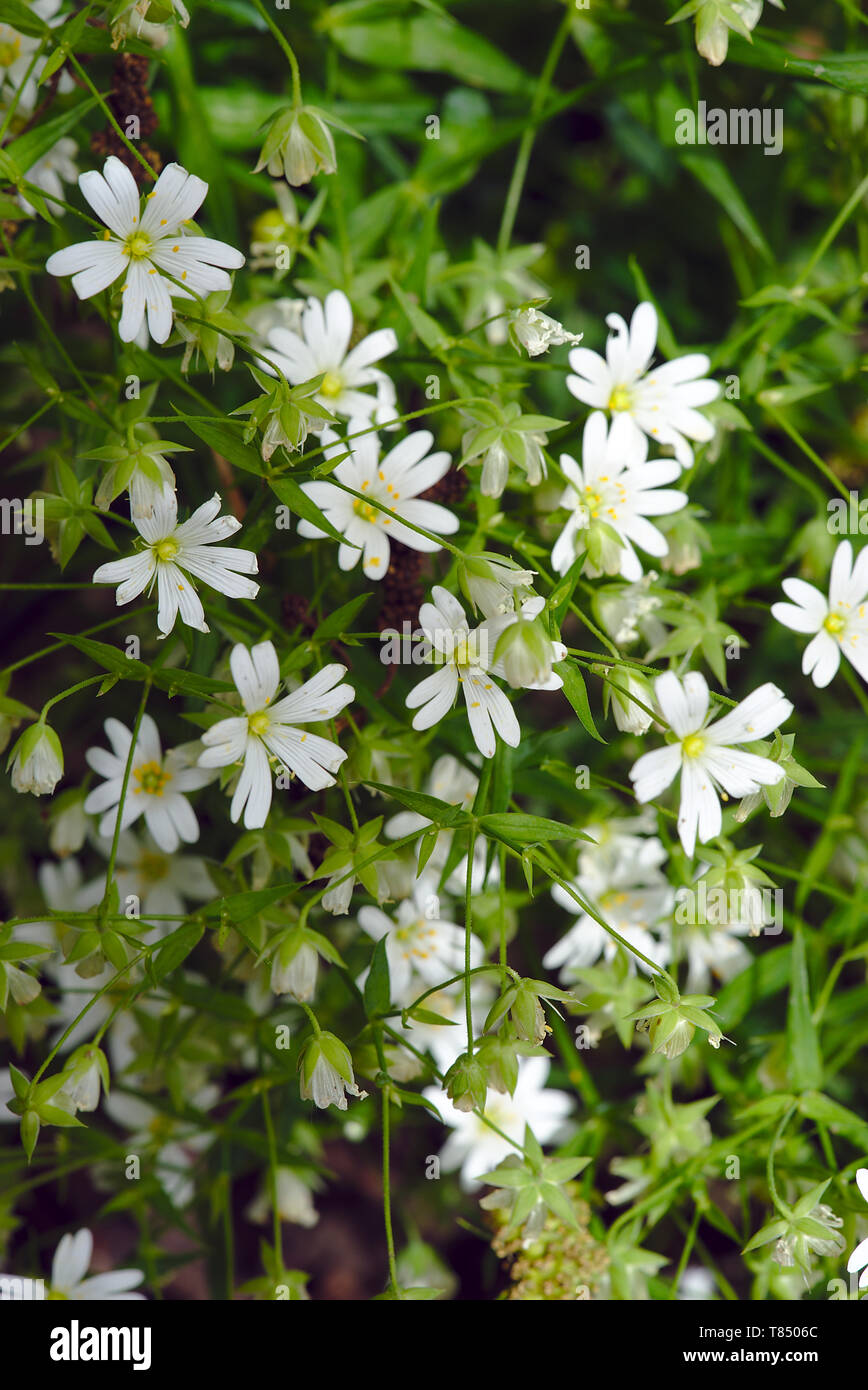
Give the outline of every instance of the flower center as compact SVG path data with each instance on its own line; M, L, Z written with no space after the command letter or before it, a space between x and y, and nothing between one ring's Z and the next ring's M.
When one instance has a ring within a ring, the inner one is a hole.
M20 56L21 48L21 41L20 36L13 38L0 43L0 66L9 68Z
M123 243L123 252L132 260L140 260L145 258L149 255L153 244L150 238L142 232L130 233Z
M158 560L162 562L169 562L173 560L178 553L179 547L177 541L170 537L168 537L156 543L154 547L154 552Z
M156 882L166 878L168 871L168 859L163 855L146 851L141 855L138 865L139 874L147 882Z
M367 522L375 522L379 519L382 519L382 514L378 509L367 502L357 498L353 503L353 508L354 512Z
M340 376L334 372L327 371L324 375L319 390L319 394L330 399L338 398L343 390L343 382Z
M170 774L164 770L159 763L153 761L144 763L133 769L133 775L137 783L136 794L143 793L151 795L162 796L164 788L170 779Z
M836 636L842 632L846 625L846 620L841 614L830 612L826 617L823 624L824 629L833 636Z
M705 739L699 734L693 734L682 740L682 748L684 756L691 759L699 757L705 746Z
M613 411L625 411L630 409L632 404L631 396L629 390L624 386L616 386L612 392L608 404L608 408Z
M264 710L248 716L248 727L250 732L259 737L263 736L268 730L270 726L270 718L267 712Z

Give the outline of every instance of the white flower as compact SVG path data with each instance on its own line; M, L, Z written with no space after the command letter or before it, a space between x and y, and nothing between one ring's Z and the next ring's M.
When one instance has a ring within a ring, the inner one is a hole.
M568 333L559 322L535 308L531 307L517 312L511 320L510 331L513 339L525 349L530 357L535 357L548 351L550 347L565 344L578 345L584 335Z
M203 298L215 290L229 290L232 284L226 269L238 269L246 259L239 251L215 239L182 234L181 227L191 222L209 189L207 184L175 163L167 164L141 210L139 192L132 174L116 156L109 156L101 173L89 170L78 178L83 196L109 229L101 239L75 244L53 254L45 265L50 275L71 275L73 288L80 299L90 298L124 277L119 335L123 343L137 339L146 319L150 335L158 344L167 342L173 322L172 297L193 298L189 291ZM160 271L173 276L170 281Z
M419 498L450 470L450 455L443 451L432 453L433 435L425 429L410 433L381 459L378 435L369 433L344 443L332 430L323 431L325 458L346 455L330 474L344 486L364 495L364 500L347 493L327 479L302 484L302 489L346 540L338 549L338 567L345 571L354 568L361 556L365 575L371 580L382 580L389 566L391 540L421 552L432 553L441 548L438 544L401 523L405 521L440 535L452 535L459 529L458 517L441 505ZM308 538L322 538L326 534L315 525L303 519L298 522L298 534ZM366 428L366 420L352 419L347 430L350 436ZM378 503L389 509L394 517L378 509Z
M132 831L124 831L119 838L114 879L117 886L122 910L128 899L135 896L139 901L142 921L147 924L149 917L183 917L186 901L204 901L215 896L216 890L204 859L196 856L163 851L147 834L140 841ZM167 933L174 929L175 923L160 921L153 924L160 933ZM104 876L97 882L104 883Z
M337 745L317 735L300 731L296 726L333 719L355 695L353 687L337 684L346 672L344 665L330 663L296 690L272 704L280 682L278 658L273 644L269 640L248 649L241 643L233 647L229 660L232 674L246 713L219 721L201 736L205 749L199 759L200 767L226 767L243 759L243 767L231 804L230 818L236 823L244 810L244 826L249 829L263 827L271 805L272 785L269 757L273 757L312 790L319 791L334 784L334 775L348 755Z
M433 603L423 604L420 610L420 624L426 639L442 661L433 674L423 679L406 698L408 708L420 710L412 720L413 729L424 730L438 723L453 707L460 684L463 689L472 734L477 747L484 757L493 757L496 745L496 732L510 747L517 747L520 737L520 728L512 706L503 691L489 678L495 643L491 641L484 623L471 632L462 605L442 586L434 586L432 591Z
M314 1207L311 1189L308 1183L288 1167L280 1165L275 1168L274 1179L277 1211L282 1221L310 1229L318 1223L319 1215ZM246 1219L265 1225L271 1220L272 1208L272 1188L270 1182L266 1182L252 1202L248 1204L245 1213Z
M51 817L49 837L49 844L52 852L62 859L79 851L84 843L90 826L84 807L85 796L83 792L66 793L55 803Z
M143 814L148 829L158 846L168 854L174 853L181 841L193 844L199 837L198 821L187 799L187 793L205 786L213 778L199 768L189 766L182 750L172 750L163 756L159 732L153 718L146 713L142 717L134 750L120 828L124 831ZM85 804L86 813L102 815L99 830L101 836L111 837L114 832L132 734L118 719L108 718L103 726L113 752L97 747L88 749L85 756L89 766L106 781L89 793Z
M674 904L674 895L660 868L667 855L658 837L630 836L614 837L601 849L585 845L579 856L578 874L573 883L576 890L614 930L651 960L662 966L667 953L652 933ZM553 900L576 919L572 927L547 953L543 961L545 969L562 968L562 981L567 982L574 978L573 971L593 964L602 956L610 962L620 948L618 944L595 919L580 909L574 898L560 884L552 888ZM645 964L628 952L629 963L647 971ZM626 844L633 846L628 854L622 851ZM594 833L594 826L585 833Z
M374 364L397 349L398 341L392 329L382 329L370 334L348 351L353 328L353 317L350 303L343 291L333 290L322 303L311 296L303 312L299 334L283 327L272 328L268 335L269 348L263 353L283 374L291 386L299 385L321 375L323 379L315 398L328 410L340 416L380 424L391 421L395 412L395 390L389 378ZM361 388L374 386L377 392L372 395Z
M16 92L20 93L18 105L19 112L30 112L36 104L39 78L48 60L47 54L33 61L40 46L40 40L37 36L22 33L3 22L0 26L0 102L5 107ZM64 22L58 14L63 0L24 0L24 9L28 9L36 20L42 20L52 28ZM61 71L58 91L63 94L73 91L73 83L68 73Z
M656 571L650 570L637 581L627 584L612 584L597 590L594 600L595 613L608 634L619 647L626 647L635 643L641 635L650 648L665 639L666 629L652 614L661 606L662 598L649 590L659 577Z
M634 430L652 436L659 445L672 445L677 460L685 468L692 464L693 454L687 439L706 442L713 438L713 425L696 409L718 398L720 385L703 377L711 365L706 354L688 354L649 371L657 339L657 314L652 304L643 301L635 310L629 329L620 314L609 314L606 321L610 329L605 358L586 348L575 348L568 357L575 375L567 377L567 386L572 394L587 405L623 416Z
M289 994L299 1001L308 1001L313 997L317 981L319 957L315 948L307 942L302 941L300 946L289 937L287 942L273 954L270 976L270 988L274 994Z
M217 1132L207 1130L197 1123L162 1110L137 1096L113 1089L104 1099L103 1108L115 1123L131 1132L125 1143L129 1152L142 1154L146 1149L148 1156L142 1166L144 1171L153 1174L174 1206L182 1209L192 1201L196 1190L192 1170L196 1167L200 1154L214 1142ZM192 1096L185 1097L187 1108L200 1112L204 1123L205 1113L219 1100L219 1089L213 1085L206 1085Z
M374 906L361 907L357 917L358 923L373 940L386 939L386 950L392 994L396 998L405 994L410 987L414 975L427 984L435 984L462 971L464 967L465 930L452 922L430 914L431 895L421 884L412 898L400 902L394 918ZM484 958L483 946L477 937L471 933L471 968L479 967Z
M67 1078L64 1082L61 1092L69 1101L74 1111L93 1112L98 1108L102 1086L107 1073L102 1070L107 1065L98 1048L85 1046L67 1062L64 1073Z
M62 778L64 769L62 746L54 729L41 721L30 726L20 737L10 753L8 764L11 768L10 776L13 789L20 793L31 793L36 796L53 793L56 784Z
M763 0L704 0L695 18L696 44L698 52L713 66L721 66L727 55L730 29L737 33L743 32L742 25L750 32L756 27L762 12ZM782 0L769 0L779 8L783 8Z
M848 1259L847 1268L849 1274L860 1270L859 1288L868 1288L868 1237L859 1243ZM868 1203L868 1168L860 1168L855 1175L859 1191L864 1200Z
M864 681L868 681L868 548L862 549L854 564L851 542L841 541L832 560L828 599L814 586L798 578L786 578L781 586L793 603L774 603L771 608L772 616L779 622L797 632L815 635L803 652L802 669L819 689L827 686L838 671L842 651Z
M681 682L673 672L666 672L655 680L655 696L662 715L677 739L673 744L641 756L629 772L639 803L655 800L681 772L681 801L677 827L685 852L692 857L698 837L703 844L721 834L722 817L716 787L720 786L729 797L739 798L757 792L762 785L774 785L784 777L783 767L766 758L742 750L734 745L764 739L792 714L793 706L773 683L765 683L716 722L708 723L709 690L703 675L690 671Z
M67 210L53 199L63 199L64 183L72 183L78 176L78 170L74 160L78 147L76 141L67 137L63 137L26 172L26 180L47 194L49 211L56 216L63 216ZM18 196L18 202L25 212L32 214L36 211L23 194Z
M145 1279L141 1270L129 1268L86 1277L90 1267L93 1251L93 1236L89 1229L84 1228L73 1234L64 1235L58 1245L53 1258L48 1297L73 1301L135 1301L144 1299L144 1294L131 1291Z
M300 1094L302 1099L312 1099L318 1108L325 1109L332 1105L344 1112L347 1108L347 1095L362 1099L368 1094L359 1089L355 1082L351 1057L348 1049L335 1035L326 1032L317 1034L308 1041L299 1061L300 1075Z
M553 548L552 563L558 574L566 574L581 549L589 547L584 570L591 575L619 573L631 582L640 579L643 569L632 545L661 558L668 551L665 536L646 518L676 512L687 504L687 494L663 486L679 477L679 462L667 459L646 462L648 441L635 428L627 415L617 415L608 430L604 414L595 410L586 421L583 437L582 467L567 453L560 456L560 466L569 483L559 502L573 512ZM591 545L596 523L602 523L613 531L620 545L598 528L599 554L594 552Z
M445 1123L453 1130L440 1153L441 1166L447 1171L461 1170L461 1182L465 1190L477 1189L479 1176L491 1169L523 1143L525 1127L529 1125L541 1145L555 1139L572 1107L572 1099L567 1093L544 1088L550 1065L548 1058L530 1057L519 1062L519 1074L514 1095L489 1090L484 1114L515 1143L511 1144L472 1112L458 1110L447 1103L444 1091L438 1086L427 1087L422 1095L439 1109Z
M697 922L693 924L687 923L676 927L669 923L670 937L677 932L680 945L686 957L688 968L684 989L685 993L708 993L713 977L725 983L752 964L752 955L738 936L750 934L748 925L730 925L724 930L708 922Z
M177 497L167 485L160 494L154 493L151 515L132 513L134 523L146 546L127 558L102 565L93 574L94 583L118 584L116 600L120 607L156 584L158 595L157 624L162 637L171 632L179 613L184 624L207 633L204 610L190 576L231 597L255 598L260 585L242 575L258 573L257 556L251 551L215 545L241 529L236 517L219 515L221 501L217 493L180 525L177 520Z

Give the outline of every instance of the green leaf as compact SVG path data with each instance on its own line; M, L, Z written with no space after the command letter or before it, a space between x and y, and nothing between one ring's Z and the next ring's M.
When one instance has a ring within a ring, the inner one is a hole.
M590 840L589 836L567 824L545 818L518 812L486 814L479 819L479 827L485 834L501 840L522 844L535 844L555 840L567 839L571 841Z
M365 593L352 599L337 609L321 622L312 635L312 641L324 641L331 638L340 636L352 623L357 614L370 598L370 593Z
M351 1L347 4L332 5L324 14L323 26L338 50L356 61L387 69L435 71L447 73L451 80L506 93L528 93L533 84L523 71L486 39L446 16L429 14L406 17L368 19L363 22L354 22L359 7Z
M198 943L204 932L204 925L196 923L188 923L183 925L166 938L154 955L152 962L152 972L155 979L160 980L169 974L186 960Z
M555 664L552 669L563 679L563 691L583 727L596 741L604 744L608 741L602 737L597 729L591 712L584 678L575 663L565 660Z
M43 122L6 146L3 152L25 176L28 172L60 139L71 131L79 129L83 118L99 102L95 96L84 100L51 120Z
M379 791L391 797L402 805L440 826L453 827L467 824L469 819L467 814L461 807L446 803L428 794L391 786L370 781L364 784L369 788Z
M285 476L269 480L273 491L283 503L299 516L316 526L331 538L342 544L351 544L333 525L321 510L308 496L295 479Z
M369 1018L388 1013L391 1000L391 988L388 961L386 951L386 937L382 937L375 945L371 967L364 986L364 1003L366 1012Z
M267 469L258 451L243 442L244 427L240 424L231 423L227 421L216 423L185 414L175 407L177 415L190 430L216 453L244 471L261 477L266 475Z
M753 215L724 163L704 150L700 153L682 153L679 158L683 166L720 205L753 248L767 261L774 262L774 255Z

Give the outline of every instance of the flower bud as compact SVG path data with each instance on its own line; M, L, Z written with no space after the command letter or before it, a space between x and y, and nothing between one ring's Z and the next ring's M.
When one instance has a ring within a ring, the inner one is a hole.
M523 689L546 682L552 675L552 664L556 657L553 644L539 620L519 618L508 626L499 639L495 652L495 660L501 662L507 680L513 689Z
M88 1112L95 1111L99 1105L101 1086L107 1088L108 1074L108 1065L105 1057L100 1050L92 1045L85 1045L73 1053L64 1070L65 1079L62 1091L71 1103L73 1109Z
M314 996L318 970L318 952L297 934L292 934L284 941L273 957L270 981L271 990L276 994L289 994L299 1001L307 1002Z
M459 1056L446 1073L444 1080L444 1089L457 1111L470 1112L475 1109L484 1110L487 1091L487 1077L485 1065L478 1058L466 1053Z
M652 724L652 717L642 705L653 708L654 704L653 694L649 681L642 674L623 668L616 668L616 680L621 689L617 689L607 681L607 688L610 696L612 714L617 727L620 731L642 736ZM641 706L636 700L642 701Z
M522 591L531 587L536 572L521 569L508 563L499 556L484 553L465 557L459 564L459 581L463 590L475 608L481 610L486 619L514 612L516 599L522 597Z
M52 793L57 783L63 775L63 755L61 743L55 731L42 721L26 729L14 747L10 756L12 786L18 793L29 792L36 796Z

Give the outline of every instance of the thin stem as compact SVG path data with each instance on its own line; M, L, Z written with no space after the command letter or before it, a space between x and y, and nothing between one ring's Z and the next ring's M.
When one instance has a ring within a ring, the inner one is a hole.
M391 1208L390 1171L390 1086L385 1086L382 1093L383 1107L382 1138L382 1166L384 1219L387 1247L390 1285L396 1299L400 1300L402 1296L398 1282Z
M289 63L292 76L293 105L298 106L302 105L299 67L294 52L277 24L267 10L261 0L253 0L253 4L276 38Z

